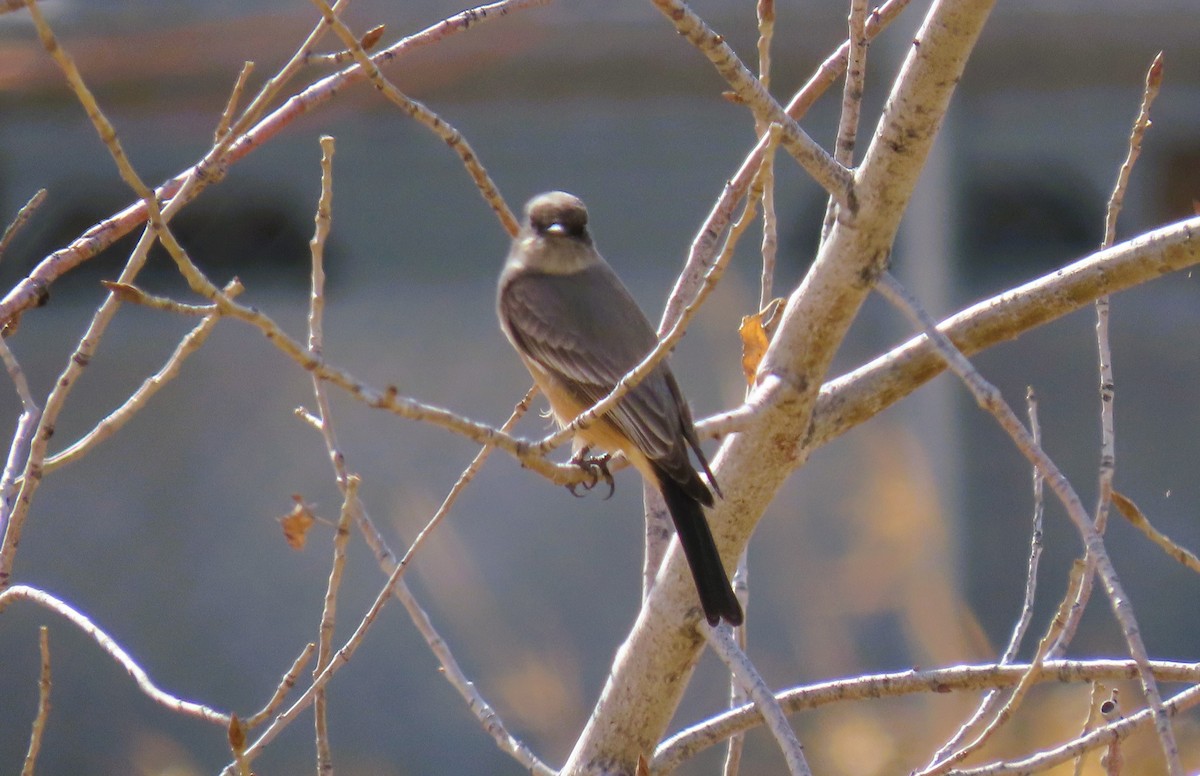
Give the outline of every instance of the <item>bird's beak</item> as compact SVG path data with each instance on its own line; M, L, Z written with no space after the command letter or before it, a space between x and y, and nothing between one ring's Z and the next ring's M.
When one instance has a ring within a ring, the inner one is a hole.
M546 234L561 235L566 235L566 229L564 225L560 223L552 223L544 230Z

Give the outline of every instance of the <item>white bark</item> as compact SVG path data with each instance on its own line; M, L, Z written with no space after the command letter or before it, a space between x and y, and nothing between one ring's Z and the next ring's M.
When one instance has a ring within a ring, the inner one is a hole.
M726 496L710 514L713 532L729 566L744 549L756 524L786 477L804 460L798 443L807 431L819 389L837 347L886 262L899 222L963 68L993 4L992 0L944 0L933 5L909 53L856 179L856 213L843 208L811 271L789 301L780 328L762 364L750 401L761 410L747 430L726 440L714 461L714 469ZM700 615L682 556L675 544L626 642L620 648L603 692L562 773L567 774L633 773L639 755L649 756L664 733L705 643L695 627Z

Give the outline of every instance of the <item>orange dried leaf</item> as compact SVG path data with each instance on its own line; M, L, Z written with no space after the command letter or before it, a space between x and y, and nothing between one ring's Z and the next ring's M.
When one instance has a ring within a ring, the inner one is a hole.
M1113 505L1117 508L1118 512L1134 525L1144 524L1148 522L1141 511L1133 501L1119 492L1113 490L1112 495Z
M118 299L128 302L138 302L143 296L140 290L133 286L128 284L112 281L102 279L100 282L103 287L114 294Z
M299 551L304 549L306 541L307 533L316 522L316 518L309 506L297 495L293 497L295 504L290 512L279 519L284 535L285 540L291 548Z
M376 45L382 37L386 29L386 25L381 24L367 31L360 40L360 44L364 51L370 51Z
M742 342L742 367L748 385L752 385L760 363L768 347L769 340L762 322L762 312L742 317L738 332Z
M244 753L246 740L246 731L242 722L236 714L232 714L228 728L228 740L233 751L238 754Z

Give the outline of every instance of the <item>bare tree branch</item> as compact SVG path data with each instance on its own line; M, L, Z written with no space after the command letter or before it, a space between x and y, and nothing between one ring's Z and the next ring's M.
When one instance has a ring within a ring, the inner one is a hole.
M819 387L835 351L886 260L901 217L954 88L991 7L992 0L935 3L913 46L889 101L889 107L858 172L858 215L843 212L802 285L791 297L779 330L763 361L750 403L767 408L756 416L748 432L726 439L713 463L719 480L734 483L708 517L724 557L734 559L743 551L754 526L779 487L798 462L797 443L806 433ZM613 666L603 692L563 771L564 775L632 770L640 753L650 750L665 730L699 656L701 643L693 627L699 613L681 552L671 552Z
M52 685L52 679L49 647L48 628L44 625L39 627L39 646L41 661L37 712L32 727L30 742L21 772L22 776L34 776L37 759L40 752L49 712L51 707L50 696Z
M1005 666L989 664L960 666L930 670L913 670L840 679L784 690L777 693L778 702L788 714L839 703L926 693L977 692L993 688L1013 687L1031 672L1031 664L1012 664ZM721 713L671 736L658 747L650 764L653 774L670 772L709 747L719 743L735 733L746 731L763 723L756 706L748 704ZM1032 673L1033 681L1040 684L1051 682L1072 683L1136 679L1138 668L1132 660L1046 661ZM1158 681L1200 685L1200 663L1153 661L1152 666ZM1151 722L1147 714L1134 725L1120 728L1118 735L1126 736ZM1193 705L1200 700L1198 693L1187 698ZM1174 714L1184 709L1172 707Z
M141 691L156 703L172 711L224 727L229 724L230 716L202 704L181 699L158 688L146 673L128 653L111 637L84 615L66 603L44 591L24 585L14 585L0 593L0 613L15 601L24 600L34 603L61 616L84 633L127 672Z
M236 125L224 141L194 165L161 185L155 192L160 199L177 199L183 191L181 206L212 184L222 179L229 167L266 142L299 117L327 102L347 87L368 78L366 73L357 64L314 82L253 125L241 131ZM49 255L24 279L10 290L0 302L0 322L6 322L39 302L56 279L101 251L148 219L148 212L144 201L138 201L90 228L68 246ZM509 14L547 4L551 0L500 0L493 3L466 10L405 38L373 56L372 60L379 64L388 63L417 49ZM262 100L255 99L242 118L259 116L273 91L264 87ZM289 80L292 72L282 73L267 86ZM298 66L303 64L304 47L297 52ZM322 22L317 30L327 29Z
M731 672L735 680L746 692L773 735L783 754L788 766L788 772L794 776L811 776L811 771L804 756L803 747L793 731L776 699L755 667L735 642L732 630L727 625L715 628L700 626L703 630L705 637L718 656Z
M1109 334L1110 301L1107 295L1096 300L1096 324L1100 409L1101 445L1098 472L1098 491L1094 522L1097 534L1104 535L1111 504L1116 461L1115 446L1115 384ZM1161 51L1149 67L1140 106L1129 136L1127 155L1119 170L1105 213L1105 233L1100 249L1109 248L1115 240L1117 222L1133 167L1140 154L1142 140L1150 125L1149 110L1161 86L1163 63ZM1079 592L1078 600L1053 651L1055 657L1063 654L1074 635L1090 597L1093 576L1089 574Z
M1108 554L1101 535L1087 513L1079 497L1063 473L1033 439L995 387L983 379L945 335L937 330L935 322L890 275L885 275L879 285L881 292L918 326L923 327L952 371L966 384L979 406L992 413L1023 455L1038 468L1048 484L1065 508L1081 537L1085 548L1085 577L1096 573L1104 586L1114 616L1120 627L1130 654L1139 666L1139 680L1155 720L1155 725L1169 772L1172 776L1183 776L1175 737L1156 682L1149 667L1149 658L1132 606ZM1046 641L1041 648L1050 649Z

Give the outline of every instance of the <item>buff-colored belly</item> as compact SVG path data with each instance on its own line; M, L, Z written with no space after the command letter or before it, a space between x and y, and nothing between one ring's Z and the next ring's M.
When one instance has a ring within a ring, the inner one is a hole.
M644 475L654 479L653 470L648 459L614 424L605 418L600 418L576 433L576 437L590 447L614 454L621 453ZM564 428L592 405L581 404L569 391L562 387L560 381L535 364L525 359L526 364L543 394L546 396L557 424Z

